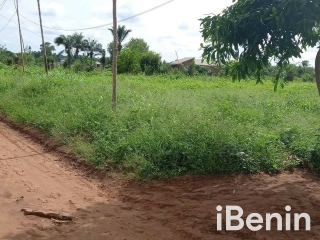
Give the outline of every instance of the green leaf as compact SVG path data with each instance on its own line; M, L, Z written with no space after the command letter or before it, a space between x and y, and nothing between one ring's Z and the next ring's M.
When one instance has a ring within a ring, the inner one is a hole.
M273 6L272 11L275 16L277 14L277 10L276 7L274 7Z

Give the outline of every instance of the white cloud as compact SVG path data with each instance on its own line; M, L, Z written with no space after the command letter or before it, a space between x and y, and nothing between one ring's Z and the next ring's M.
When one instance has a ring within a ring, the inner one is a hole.
M42 16L59 17L64 17L66 12L65 9L64 5L56 2L51 1L51 2L42 1L40 4L41 4L41 8ZM36 12L37 14L37 11Z

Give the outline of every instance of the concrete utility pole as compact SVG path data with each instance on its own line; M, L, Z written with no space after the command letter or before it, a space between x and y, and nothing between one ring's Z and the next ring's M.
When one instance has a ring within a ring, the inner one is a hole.
M46 52L46 48L44 38L42 23L41 12L40 4L40 0L37 0L38 4L39 19L40 21L41 34L42 38L42 47L44 58L45 69L47 76L48 74L48 65Z
M113 89L112 98L113 110L116 110L117 104L117 52L118 48L117 31L117 0L113 0L113 35L114 39L113 52Z
M23 42L21 30L20 21L19 13L18 0L14 0L16 1L16 11L18 20L19 32L20 39L21 53L22 62L23 72L25 71L24 58L23 51L24 53L23 46Z

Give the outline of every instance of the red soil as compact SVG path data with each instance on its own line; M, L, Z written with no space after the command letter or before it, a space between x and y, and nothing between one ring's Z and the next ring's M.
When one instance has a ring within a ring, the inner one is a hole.
M244 175L228 176L185 177L169 180L144 183L126 183L122 181L108 178L101 180L93 179L86 176L83 171L75 168L58 153L36 143L26 135L14 130L4 123L0 123L0 239L75 239L79 240L102 239L134 239L138 240L151 239L218 239L320 239L320 178L310 173L303 171L288 172L273 176L263 174L251 176ZM255 212L262 214L278 212L284 216L285 212L284 207L289 204L292 208L292 213L300 213L305 212L311 215L312 231L289 232L285 231L276 232L273 224L273 231L251 232L247 229L237 232L216 231L216 205L237 205L242 207L246 215ZM63 211L71 213L75 217L74 222L58 225L51 220L33 216L25 216L19 211L23 208L29 208L43 210Z

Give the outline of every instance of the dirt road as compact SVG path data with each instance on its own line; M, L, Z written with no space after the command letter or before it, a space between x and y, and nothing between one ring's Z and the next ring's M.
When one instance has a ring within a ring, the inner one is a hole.
M240 175L236 176L184 177L177 179L147 183L124 183L118 180L94 180L87 177L79 170L74 168L57 153L50 151L33 141L29 137L10 128L5 123L0 123L0 239L81 239L85 240L114 239L135 239L139 240L152 239L232 239L320 239L320 178L314 175L303 171L299 171L272 176L265 175L247 176ZM305 212L311 215L312 222L312 231L290 232L283 231L277 232L273 223L271 232L262 231L254 233L246 229L239 232L216 232L216 205L237 205L242 207L247 215L252 212L257 212L263 215L268 212L278 212L285 215L285 205L291 205L293 213ZM75 218L73 222L57 226L52 220L33 216L25 216L19 211L23 208L29 208L43 210L63 211L71 213Z

